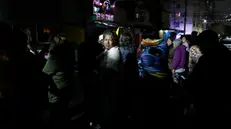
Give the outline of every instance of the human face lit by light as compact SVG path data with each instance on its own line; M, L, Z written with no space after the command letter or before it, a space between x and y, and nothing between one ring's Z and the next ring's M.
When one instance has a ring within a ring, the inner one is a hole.
M171 40L169 38L167 41L167 45L170 46L173 44Z
M114 43L113 38L111 35L105 35L103 40L103 44L104 48L108 50L112 48L113 46L113 41Z
M187 41L187 40L184 36L182 39L183 44L184 43L188 42Z

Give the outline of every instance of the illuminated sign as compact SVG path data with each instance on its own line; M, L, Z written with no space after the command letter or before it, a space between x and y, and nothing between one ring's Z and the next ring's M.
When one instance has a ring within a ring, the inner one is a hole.
M109 21L114 21L114 11L116 0L93 0L93 13L96 17L96 20Z
M176 13L176 17L181 17L181 13L179 12L180 13Z

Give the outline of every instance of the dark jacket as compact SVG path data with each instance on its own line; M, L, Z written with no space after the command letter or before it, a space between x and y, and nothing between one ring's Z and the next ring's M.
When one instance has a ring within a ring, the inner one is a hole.
M184 87L187 89L191 96L191 99L195 106L196 110L196 115L194 123L195 123L195 128L198 127L230 127L230 119L228 116L231 114L230 109L231 105L230 101L231 97L229 91L230 93L230 78L229 74L231 71L230 64L231 66L231 60L230 62L231 55L230 51L222 45L218 45L212 50L210 50L203 53L191 74L188 78Z
M56 48L54 48L51 52L50 50L50 55L42 71L52 78L51 82L50 83L50 91L57 96L61 97L65 97L66 99L70 99L71 92L70 92L74 83L74 58L71 58L75 56L73 56L72 49L69 49L69 46L60 46Z

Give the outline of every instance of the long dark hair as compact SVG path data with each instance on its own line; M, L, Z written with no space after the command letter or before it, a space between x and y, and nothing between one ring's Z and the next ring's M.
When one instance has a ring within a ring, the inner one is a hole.
M132 34L128 31L123 32L120 36L119 42L119 46L124 48L130 51L134 51L136 48L135 49L135 44L133 43L133 39Z
M119 42L120 44L118 45L123 46L130 46L128 45L132 44L132 37L131 33L127 32L123 32L120 36Z

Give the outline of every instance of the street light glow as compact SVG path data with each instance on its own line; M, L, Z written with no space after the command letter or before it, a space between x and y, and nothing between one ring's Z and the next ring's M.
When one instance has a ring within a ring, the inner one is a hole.
M207 19L206 21L204 18L203 23L207 23Z

